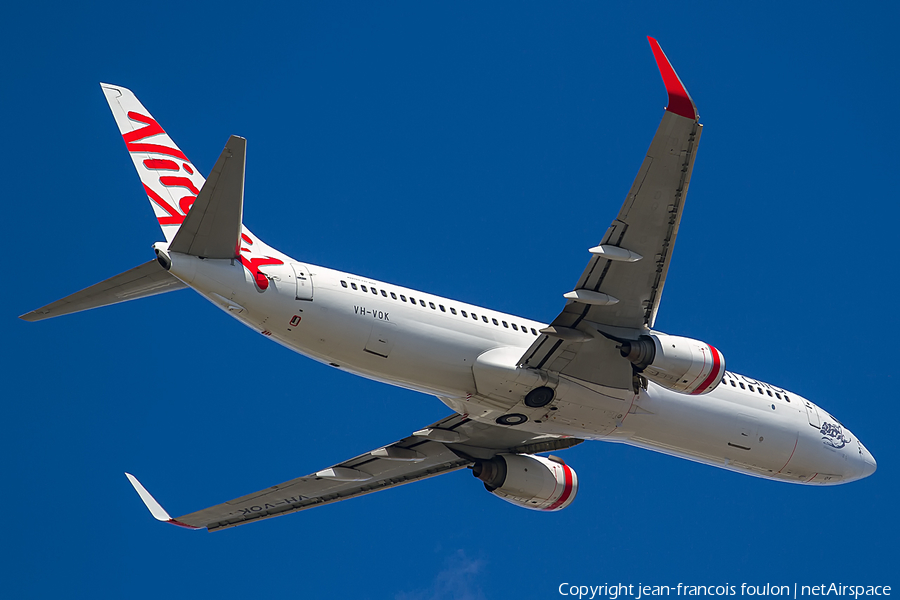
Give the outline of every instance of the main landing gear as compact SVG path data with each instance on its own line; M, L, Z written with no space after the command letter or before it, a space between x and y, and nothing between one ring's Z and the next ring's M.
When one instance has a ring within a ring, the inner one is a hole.
M545 386L541 386L532 390L525 396L524 401L525 405L531 408L540 408L549 404L554 398L555 393L553 389ZM511 413L498 417L495 422L498 424L510 426L519 425L527 421L528 417L520 413Z

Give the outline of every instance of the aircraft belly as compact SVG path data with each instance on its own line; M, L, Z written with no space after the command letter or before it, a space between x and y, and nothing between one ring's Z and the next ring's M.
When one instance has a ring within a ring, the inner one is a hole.
M702 396L693 396L666 391L652 385L637 403L638 410L628 415L626 422L635 432L625 441L629 444L713 465L767 477L779 477L781 471L790 460L798 440L797 411L782 405L759 403L759 406L738 402L716 393Z
M294 350L359 375L394 385L436 395L463 396L476 390L470 367L483 341L449 330L425 326L420 322L409 320L393 305L380 306L375 302L364 313L345 292L319 283L314 277L317 284L315 301L307 303L299 326L291 330L278 332L280 340ZM281 319L289 324L290 311L286 311Z
M515 427L537 433L577 436L588 439L601 439L612 432L628 409L634 395L631 391L581 381L566 375L518 366L523 350L519 347L499 346L486 351L477 357L473 369L477 393L465 403L466 412L473 419L492 424L507 414L524 415L528 420ZM525 402L525 397L534 388L549 386L554 390L553 400L543 407L530 407ZM451 404L456 411L461 410Z
M313 277L317 287L313 301L298 301L294 288L273 277L268 288L262 290L244 268L225 260L192 260L182 274L189 273L186 282L232 316L288 348L315 359L368 378L438 396L452 409L477 421L495 424L498 418L516 412L529 419L516 428L535 433L616 441L757 476L804 482L820 477L823 483L838 482L838 476L818 471L841 472L840 453L824 456L819 439L799 407L759 402L748 404L739 393L724 389L699 397L667 391L653 384L636 399L632 391L595 385L569 376L518 369L515 364L523 349L444 326L443 321L409 318L393 304L372 302L363 314L346 292ZM554 400L546 407L534 408L524 405L524 396L535 387L549 384L555 389Z

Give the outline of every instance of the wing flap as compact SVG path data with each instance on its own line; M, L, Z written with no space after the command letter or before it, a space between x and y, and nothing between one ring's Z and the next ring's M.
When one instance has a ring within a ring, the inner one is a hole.
M575 288L610 294L620 301L608 306L571 304L566 309L576 317L570 322L576 325L578 316L607 325L640 329L652 328L679 228L702 125L667 111L650 146L645 163L647 172L639 173L619 214L602 239L601 245L610 245L641 255L643 259L633 262L610 260L600 255L593 255Z
M23 320L32 322L100 307L151 296L186 288L185 284L163 269L155 259L45 306L20 316Z
M373 481L365 484L329 481L323 484L323 480L315 478L315 474L277 486L250 499L243 499L180 517L175 520L197 527L205 527L210 531L227 528L259 520L291 513L360 496L454 471L467 466L471 461L459 457L445 448L443 452L432 461L417 464L411 469L411 463L404 463L391 469L379 469L381 473L373 476ZM427 442L432 445L443 445L435 442ZM376 459L381 463L388 462L382 459Z
M250 522L291 513L355 497L428 478L465 467L471 462L457 455L441 443L411 436L389 446L414 451L425 456L424 460L416 462L392 460L366 453L323 470L208 508L176 518L179 522L198 527L205 527L211 531L240 525ZM367 474L372 477L365 481L346 481L320 475L332 469L353 469Z

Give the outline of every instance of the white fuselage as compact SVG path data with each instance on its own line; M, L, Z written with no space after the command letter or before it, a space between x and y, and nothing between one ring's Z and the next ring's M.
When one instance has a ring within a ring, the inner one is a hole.
M640 394L599 386L557 375L518 368L516 364L546 324L321 267L303 265L279 253L283 264L260 266L268 283L264 290L239 261L205 259L172 253L171 273L239 320L290 349L333 366L372 379L438 396L448 407L475 420L496 424L496 417L510 413L526 414L528 421L514 427L536 433L624 443L755 476L798 483L833 484L857 480L874 472L875 461L862 443L828 413L794 393L729 372L715 390L702 396L680 394L651 383ZM527 391L540 385L554 386L557 395L549 407L531 409L521 401Z

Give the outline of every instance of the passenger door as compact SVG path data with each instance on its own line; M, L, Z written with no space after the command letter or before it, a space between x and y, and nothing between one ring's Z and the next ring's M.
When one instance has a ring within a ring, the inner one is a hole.
M292 262L291 267L293 271L296 283L296 289L295 296L297 300L308 301L313 301L313 284L311 275L306 265Z

